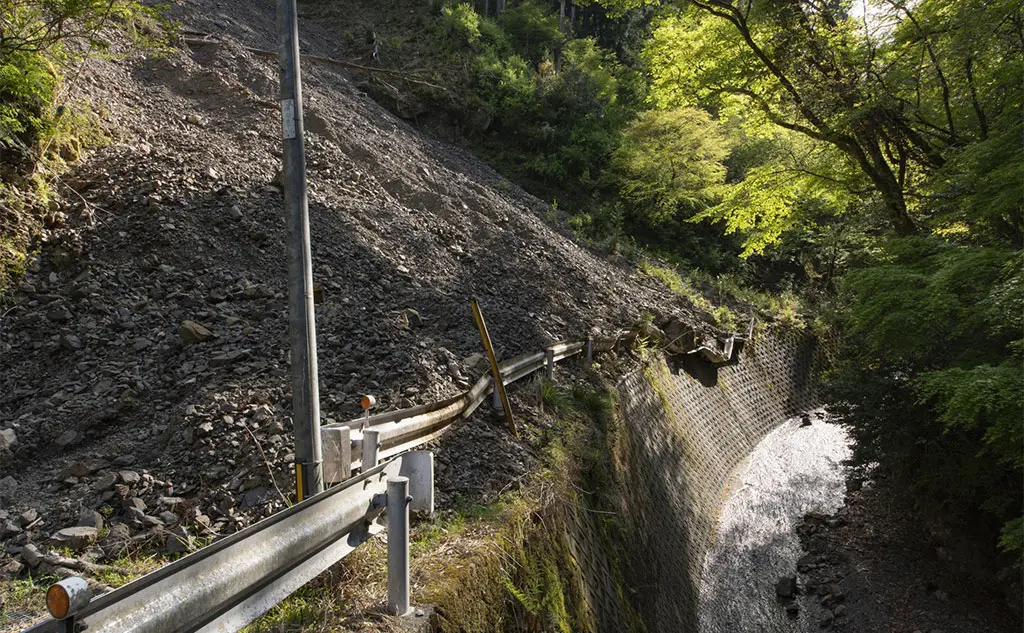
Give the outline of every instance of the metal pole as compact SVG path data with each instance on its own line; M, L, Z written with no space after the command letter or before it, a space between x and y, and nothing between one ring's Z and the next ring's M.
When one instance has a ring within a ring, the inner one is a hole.
M593 354L594 342L592 337L588 337L586 344L586 355L587 363L590 364L593 362Z
M410 611L409 519L409 477L400 476L387 479L387 529L388 551L388 602L387 606L389 613L400 616L405 615Z
M290 230L288 259L289 275L289 320L297 495L299 501L323 491L322 452L320 433L318 381L310 237L303 138L303 121L296 0L278 0L278 12L280 82L283 140L283 189L286 214Z

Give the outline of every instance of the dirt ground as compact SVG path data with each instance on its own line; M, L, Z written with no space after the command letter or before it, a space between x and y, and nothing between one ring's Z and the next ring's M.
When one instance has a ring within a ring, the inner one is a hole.
M799 579L807 595L835 609L844 606L828 626L837 631L852 633L1018 633L1022 630L1021 609L1023 597L1008 594L1005 581L996 579L989 552L953 547L948 539L938 539L914 511L911 500L890 481L882 477L861 487L855 480L846 496L846 505L832 516L809 515L798 529L808 557L801 559Z

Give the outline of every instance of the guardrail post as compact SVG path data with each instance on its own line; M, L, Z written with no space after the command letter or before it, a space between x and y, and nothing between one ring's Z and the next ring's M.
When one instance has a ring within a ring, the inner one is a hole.
M594 343L593 338L588 336L586 343L586 354L587 364L593 364Z
M340 427L322 427L321 432L323 447L324 469L324 479L326 483L337 483L351 478L352 452L351 430L349 426Z
M362 471L364 472L376 466L378 462L379 438L380 431L368 429L363 432L362 457Z
M549 348L545 350L545 359L546 377L548 381L553 380L554 362L554 350Z
M410 610L410 593L409 589L410 577L409 548L409 503L413 500L409 496L409 477L400 476L387 479L387 528L388 550L388 612L399 616L406 615Z
M492 408L497 409L501 408L502 406L499 390L495 384L492 390Z

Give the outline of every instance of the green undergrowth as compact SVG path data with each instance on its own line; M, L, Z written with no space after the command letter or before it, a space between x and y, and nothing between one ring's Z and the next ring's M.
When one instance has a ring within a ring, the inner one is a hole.
M0 627L7 630L14 626L16 631L21 628L20 624L25 624L25 618L38 614L42 614L45 610L45 595L48 587L60 578L53 575L30 575L24 578L15 578L0 584Z
M76 196L60 177L90 149L104 145L108 139L100 123L103 114L96 107L79 98L75 89L82 62L92 56L106 54L111 29L122 31L135 46L155 55L166 51L174 26L162 19L162 9L128 0L30 0L0 3L0 24L4 25L0 43L0 293L26 273L34 242L47 229L60 229L67 220L64 209Z
M61 578L54 574L29 572L25 577L16 577L0 583L0 630L18 630L46 615L46 590ZM126 551L116 559L102 562L94 573L87 574L90 579L112 588L119 587L159 568L169 562L168 558L139 551ZM76 553L66 548L51 548L45 553L65 558L76 558Z
M808 319L804 316L810 310L804 305L805 299L793 291L769 292L754 289L742 283L733 275L707 273L698 269L686 270L670 265L662 265L644 258L638 265L640 272L659 281L674 293L684 298L697 308L710 314L723 329L737 331L744 328L749 315L756 313L788 329L802 331L808 327Z
M436 630L446 633L519 632L589 633L597 630L597 607L588 603L583 571L572 554L573 514L586 508L598 511L586 518L593 543L606 554L630 633L644 630L641 621L630 605L631 593L619 571L625 568L622 548L627 542L611 509L612 470L606 462L621 434L613 391L578 387L567 389L539 380L535 404L543 406L542 422L528 431L540 456L536 467L517 489L511 486L487 504L464 500L432 520L415 523L411 532L411 577L414 603L436 605ZM245 629L246 633L297 631L381 630L386 583L386 545L374 538Z
M580 387L565 389L547 381L537 381L537 399L551 425L535 439L541 451L540 465L520 491L506 494L492 504L457 512L451 520L431 528L420 547L440 550L466 539L475 545L471 555L454 564L438 559L429 565L423 600L438 605L442 632L497 631L553 631L571 633L597 630L597 607L588 603L584 573L572 553L572 514L585 505L601 505L601 501L589 497L584 501L585 490L606 489L605 445L615 414L615 401L611 392ZM603 544L616 569L613 541L620 543L612 514L609 518L598 523L595 539ZM623 584L624 610L629 611L628 593Z

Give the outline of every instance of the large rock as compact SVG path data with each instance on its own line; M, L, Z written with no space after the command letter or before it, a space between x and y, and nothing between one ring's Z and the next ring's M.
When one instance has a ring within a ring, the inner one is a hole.
M20 555L27 565L32 568L36 568L42 561L43 557L42 553L38 550L37 546L31 543L29 543L24 546Z
M18 484L17 480L12 476L6 476L0 480L0 497L9 497L17 490Z
M0 450L11 449L17 442L17 437L16 432L12 429L0 430Z
M100 547L108 558L116 558L124 549L130 541L131 535L129 528L124 524L118 523L110 526L109 532L100 543Z
M214 338L214 334L208 329L202 325L194 321L186 320L181 323L179 330L179 335L183 343L187 345L195 344L207 341Z
M55 441L56 445L61 448L65 448L76 443L80 437L78 432L74 430L67 430L60 435Z
M51 538L51 542L60 547L67 547L75 551L79 551L84 549L95 543L99 535L99 529L92 526L77 526L62 529L55 533Z
M84 459L72 463L64 473L64 477L82 477L90 475L109 466L109 462L101 459Z
M98 530L102 530L104 526L104 520L101 514L91 509L85 508L82 512L79 519L78 526L94 527Z
M797 592L797 582L795 576L785 576L779 578L776 584L776 594L780 599L787 600L795 599Z

